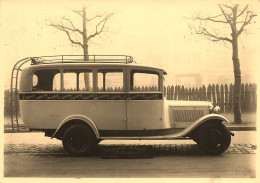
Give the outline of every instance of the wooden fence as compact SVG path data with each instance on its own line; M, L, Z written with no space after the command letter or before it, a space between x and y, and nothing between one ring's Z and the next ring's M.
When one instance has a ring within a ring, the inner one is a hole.
M211 84L206 87L203 85L202 87L196 88L186 88L183 86L176 85L176 86L171 85L173 86L164 87L165 95L165 97L169 100L191 100L204 101L208 100L212 102L214 106L216 105L220 106L222 112L229 112L233 111L233 100L234 92L233 90L234 86L233 84L227 85L217 85ZM248 84L242 84L241 87L241 111L246 112L255 112L257 107L257 88L256 84L250 84L246 83Z
M169 100L189 100L204 101L208 100L212 102L214 106L216 105L220 106L222 112L233 112L233 98L234 94L233 90L234 86L232 84L228 85L218 85L211 84L213 85L204 86L197 88L186 88L183 86L178 85L174 86L173 85L164 87L164 93L165 97ZM256 84L247 84L241 84L241 110L244 112L255 112L257 107L257 96L256 92L257 88ZM5 89L4 96L4 114L9 116L10 112L10 91ZM136 91L155 91L158 89L155 87L149 87L139 87L133 89ZM122 88L108 88L107 91L122 91ZM73 89L69 89L68 91L73 91Z

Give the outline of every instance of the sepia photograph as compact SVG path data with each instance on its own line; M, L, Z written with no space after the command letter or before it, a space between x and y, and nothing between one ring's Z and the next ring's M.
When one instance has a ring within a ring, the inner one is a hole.
M172 178L166 181L197 180L208 182L229 182L234 179L240 182L257 182L257 136L258 112L259 54L260 27L259 18L260 1L194 1L166 0L158 1L134 0L130 1L108 0L43 1L23 0L0 0L0 18L2 113L1 137L2 161L0 182L32 182L46 178L58 178L49 181L65 181L74 180L97 181L103 178ZM102 181L114 181L114 179L102 179ZM157 179L147 179L151 183Z

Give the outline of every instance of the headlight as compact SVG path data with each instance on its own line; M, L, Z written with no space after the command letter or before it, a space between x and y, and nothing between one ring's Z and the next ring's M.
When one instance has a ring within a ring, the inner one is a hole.
M214 109L214 113L219 114L220 114L220 107L218 106L217 105Z
M220 114L220 107L218 106L214 107L212 103L210 103L209 108L209 114L214 114L212 113L219 114Z

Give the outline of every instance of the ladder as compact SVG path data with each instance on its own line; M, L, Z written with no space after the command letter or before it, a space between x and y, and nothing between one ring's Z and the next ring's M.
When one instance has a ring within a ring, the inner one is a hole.
M18 88L18 83L19 71L21 71L21 67L26 63L32 60L30 59L32 58L25 58L23 59L18 61L14 66L12 70L11 79L10 96L10 103L11 109L10 107L11 115L11 123L13 132L15 131L19 132L19 126L20 128L18 121L18 117L19 99L19 92L17 86Z

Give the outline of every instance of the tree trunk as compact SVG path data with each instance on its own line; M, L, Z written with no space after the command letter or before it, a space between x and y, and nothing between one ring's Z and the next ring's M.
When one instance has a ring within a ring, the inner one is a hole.
M83 45L84 61L89 61L88 50L88 42L87 37L86 22L86 8L84 4L82 8L83 16ZM84 75L85 87L86 91L90 91L90 84L89 75L88 73L84 73Z
M238 39L237 26L236 28L237 22L237 13L238 5L235 5L233 9L232 8L233 14L233 18L232 37L232 43L233 53L232 58L233 62L234 74L235 81L234 85L234 89L233 91L234 93L233 98L233 102L234 108L233 106L234 114L234 123L240 124L242 123L241 116L241 105L240 100L241 94L240 96L241 90L241 77L240 62L238 56Z
M242 123L241 116L241 106L240 102L241 84L241 75L240 64L238 56L236 56L238 52L237 44L233 44L233 56L232 61L233 59L234 75L235 79L234 90L233 100L234 110L234 122L240 124Z

